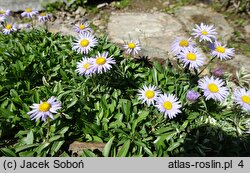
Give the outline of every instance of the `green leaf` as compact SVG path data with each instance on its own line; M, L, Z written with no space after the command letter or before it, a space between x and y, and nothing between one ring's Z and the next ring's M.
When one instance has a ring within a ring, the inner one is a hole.
M97 157L96 154L95 154L90 150L86 149L82 151L84 152L81 154L81 156L86 157Z
M19 155L21 157L34 157L35 152L33 151L23 151L25 152L20 152Z
M35 90L34 93L34 99L35 103L39 103L40 102L40 98L38 90Z
M58 152L58 151L64 143L64 141L55 141L52 146L50 152L51 155L54 156L54 154Z
M199 115L199 113L197 112L192 112L188 115L187 119L188 117L188 120L192 120L197 118Z
M68 81L69 79L67 75L64 70L63 70L60 68L59 72L61 75L63 79L63 80Z
M109 157L111 147L113 143L113 141L115 137L114 135L113 137L109 139L109 140L105 146L103 150L103 152L102 152L104 157Z
M40 145L39 144L39 148L38 146L34 151L38 153L36 154L41 154L41 153L44 149L50 145L50 143L49 142L45 142Z
M158 74L156 69L154 67L151 71L151 75L153 76L153 81L156 86L158 86Z
M154 66L161 75L163 72L163 68L161 64L156 61L154 62Z
M128 121L131 113L131 102L128 100L123 100L122 103L122 110L125 115L127 121Z
M57 140L61 138L63 136L61 135L54 135L56 136L52 136L49 140L49 142L52 142Z
M164 127L157 129L154 133L157 135L159 135L166 132L170 131L174 129L173 127Z
M168 147L167 151L171 151L180 146L180 142L176 142L172 144L171 144L169 148Z
M67 110L68 109L73 106L75 105L78 100L76 96L73 94L71 98L72 98L70 102L67 106Z
M163 134L162 135L157 137L157 138L154 142L155 144L159 144L166 140L166 141L170 140L173 136L176 136L174 135L178 132L175 131L174 132L170 132Z
M16 155L11 149L5 148L0 148L0 150L5 156L10 157L16 157Z
M139 117L133 122L132 127L132 133L136 132L135 131L135 129L138 123L145 119L148 115L150 113L147 111L143 111L139 113Z
M154 155L150 149L146 147L143 148L144 150L148 155L152 157L153 155L154 157Z
M30 145L28 144L33 144L34 136L33 132L34 131L30 130L27 135L27 137L22 140L25 144Z
M27 144L29 145L24 145L16 147L15 148L15 152L19 152L25 150L38 146L40 144Z
M130 145L130 139L126 141L121 148L117 155L119 157L125 157L127 155Z
M180 129L182 130L186 130L185 129L187 126L189 122L189 121L186 120L182 125Z
M64 127L58 131L57 130L57 134L63 135L68 131L69 127Z
M6 109L0 108L0 116L3 117L7 117L5 118L12 116L13 117L16 115L10 111Z

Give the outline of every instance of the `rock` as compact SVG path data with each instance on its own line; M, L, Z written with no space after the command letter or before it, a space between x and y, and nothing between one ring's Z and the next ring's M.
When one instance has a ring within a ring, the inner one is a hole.
M73 25L67 24L62 24L61 21L57 20L54 22L48 23L48 30L53 33L55 33L59 32L63 34L64 35L71 35L76 36L78 35L74 30L72 26Z
M76 15L75 16L75 20L80 20L81 16L78 14Z
M37 0L0 0L0 7L5 10L10 9L12 11L16 11L14 12L20 11L24 11L26 7L27 9L28 7L34 9L41 11L39 10L44 10L43 6L49 3L52 3L56 1L57 0L45 0L41 1Z
M222 14L220 14L216 12L209 8L203 8L195 6L183 6L185 7L181 7L176 13L177 18L185 25L188 31L192 31L192 28L196 27L195 26L195 24L199 24L202 22L206 24L212 24L216 27L218 34L218 40L220 40L223 42L227 42L233 34L233 29L225 19Z
M250 24L249 24L245 26L244 25L245 35L248 41L249 40L250 40ZM250 41L249 41L249 42L250 42Z
M158 9L157 7L153 7L150 11L152 13L156 12Z
M93 23L93 25L98 26L99 26L103 23L102 22L101 20L94 20Z
M75 10L75 14L84 15L86 13L86 9L82 7L78 7L76 11Z
M167 56L167 53L162 49L149 47L147 46L143 46L142 50L142 54L149 57L153 58L157 58L162 57L160 58L165 59L171 56L173 55L171 55Z
M250 72L250 57L246 57L248 56L238 54L238 55L236 54L234 58L231 60L226 61L227 64L234 67L237 71L238 70L242 67L243 67L247 70L246 71Z
M99 26L100 31L101 30L103 30L107 27L103 26Z
M168 1L165 2L161 5L164 7L168 7L170 4L170 2Z
M97 9L100 9L105 7L108 6L108 3L103 3L98 5L97 4Z
M103 151L104 147L105 147L106 143L90 142L81 142L75 141L69 145L69 151L71 151L73 155L74 153L78 155L78 156L81 155L83 152L83 150L87 150L88 149L93 151L96 150Z
M154 57L166 59L170 50L170 46L177 36L187 36L181 23L173 17L167 14L163 13L137 13L112 13L109 19L107 30L110 39L114 42L120 44L124 44L124 41L129 41L130 39L135 40L139 39L142 45L143 50L142 54L145 56L149 56L150 59Z

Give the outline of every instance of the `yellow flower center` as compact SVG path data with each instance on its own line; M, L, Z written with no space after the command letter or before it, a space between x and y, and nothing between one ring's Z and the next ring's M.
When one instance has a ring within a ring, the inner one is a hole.
M31 8L27 8L26 7L25 12L29 13L33 11L32 10Z
M131 42L131 43L128 44L128 46L130 49L134 49L136 46L136 44Z
M5 11L1 11L0 9L0 14L5 14Z
M220 53L224 53L225 52L225 48L221 46L217 46L219 47L216 47L216 51Z
M243 95L245 96L241 96L243 97L241 98L244 103L250 104L250 97L246 95Z
M89 45L89 41L86 39L84 39L80 41L80 45L83 47L87 47Z
M145 93L146 98L150 99L154 97L155 95L154 91L150 90L147 90Z
M88 70L90 66L90 64L88 63L86 63L82 66L87 70Z
M217 93L219 90L218 86L215 84L212 83L208 85L208 88L210 92Z
M40 16L46 16L46 14L47 13L44 12L40 13Z
M86 28L85 27L82 23L79 27L81 31L82 30Z
M202 33L202 35L207 35L208 33L208 32L204 30L200 33Z
M188 53L186 57L187 57L187 59L191 61L195 61L196 59L196 55L193 53Z
M171 110L173 106L171 102L167 101L163 103L163 107L167 110Z
M4 27L8 30L10 30L12 27L12 25L10 24L8 24Z
M106 63L106 59L103 57L98 57L96 60L96 62L98 65L102 65Z
M189 42L186 40L181 40L179 44L179 46L184 47L188 47L189 46Z
M47 102L44 102L40 104L38 109L39 109L40 112L45 112L49 111L50 107L51 109L51 104Z

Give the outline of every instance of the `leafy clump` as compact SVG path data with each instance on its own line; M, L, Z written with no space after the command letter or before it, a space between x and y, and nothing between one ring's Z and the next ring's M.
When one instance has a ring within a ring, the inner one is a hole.
M152 62L150 66L144 61L135 60L123 55L119 47L109 42L107 37L98 38L98 46L88 56L94 56L98 52L106 51L115 58L116 63L107 73L90 76L79 76L76 72L76 64L82 59L81 55L72 50L73 37L49 33L44 30L33 29L29 31L22 31L7 35L0 34L0 127L0 146L1 155L10 156L68 156L72 154L67 150L71 141L79 141L105 144L104 150L100 151L85 149L81 156L215 156L242 156L249 155L249 137L245 134L247 119L247 114L239 109L227 107L226 104L217 104L213 100L206 101L203 97L193 104L186 100L186 94L190 88L197 90L198 77L179 66L173 67L169 60L160 64L156 61ZM157 86L163 92L176 94L182 104L181 112L174 120L166 119L155 107L147 107L138 100L138 91L144 84ZM62 109L55 116L55 120L32 122L28 114L30 105L46 100L55 95L62 105Z

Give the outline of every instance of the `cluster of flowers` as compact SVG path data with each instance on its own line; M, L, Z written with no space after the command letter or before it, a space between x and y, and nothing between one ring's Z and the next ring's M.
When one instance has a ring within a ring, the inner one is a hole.
M156 86L150 86L148 87L144 85L143 89L139 89L139 99L147 103L148 107L156 101L156 106L160 112L164 112L164 115L169 117L170 119L176 116L180 112L181 105L176 96L172 94L159 94ZM200 53L195 44L192 38L177 38L173 43L171 48L173 53L179 61L180 60L183 64L184 68L194 69L198 70L205 62L205 57ZM218 40L217 42L215 35L217 34L215 28L212 26L202 24L198 25L193 30L192 34L195 38L199 38L199 42L203 41L208 42L211 49L211 56L214 58L219 58L220 60L224 60L231 59L234 55L234 48L227 48L226 45L222 45ZM198 87L202 90L203 94L207 100L212 99L216 101L223 102L229 94L229 89L225 87L225 83L222 79L212 76L210 77L206 76L198 81ZM250 91L245 88L236 88L234 92L234 97L236 104L240 105L244 109L250 113ZM195 102L202 95L194 90L189 90L186 96L187 100L191 102ZM213 75L220 76L223 70L217 69Z
M28 24L30 23L22 24L11 23L7 21L7 17L11 15L11 11L10 10L6 10L0 9L0 21L3 27L2 32L6 35L10 34L11 32L15 32L19 29L26 28L28 28L32 25ZM52 16L51 14L45 12L41 12L39 15L37 10L34 10L30 8L26 8L24 12L21 13L21 17L24 17L32 19L32 17L37 16L38 16L38 20L41 22L46 22L50 20Z
M94 57L89 57L89 58L84 56L82 60L81 61L77 63L77 67L76 72L77 72L81 75L85 75L86 76L98 73L106 72L112 68L111 64L115 64L115 60L110 55L109 57L108 52L101 52L103 53L98 52L96 56L93 58ZM78 52L79 53L87 55L95 46L97 46L98 42L94 35L92 30L89 26L89 22L83 22L74 27L76 32L80 34L79 35L77 39L76 39L72 49ZM141 50L140 44L139 41L131 41L127 43L123 46L123 47L128 54L134 54L132 55L138 54Z
M110 56L108 52L97 52L96 57L86 57L93 48L97 46L98 42L93 33L93 31L90 27L88 22L82 21L74 27L75 31L79 34L73 44L72 50L73 50L80 54L84 55L82 60L79 62L77 62L77 67L76 72L86 77L94 74L106 72L112 68L112 64L115 64L115 60ZM34 118L37 122L41 118L45 122L48 116L54 120L52 113L57 113L57 110L61 108L61 103L58 101L56 101L53 95L51 98L44 102L40 101L40 104L34 104L30 106L33 110L28 113L33 121ZM134 55L140 53L141 49L139 41L131 41L127 43L122 47L125 49L126 53Z
M180 113L181 104L177 97L175 95L171 94L165 94L167 93L161 94L157 87L153 85L148 86L148 88L145 84L142 89L139 89L139 100L142 100L143 104L145 101L147 105L150 106L151 104L155 106L161 112L163 112L165 117L167 117L167 116L171 119L175 117L178 113Z
M108 52L99 52L93 57L87 57L88 53L95 47L98 45L98 41L94 36L93 31L90 27L88 22L82 22L74 27L75 31L79 34L73 44L72 50L84 55L82 60L78 62L76 72L87 77L87 76L108 71L112 68L112 64L116 63L111 54L110 57ZM150 85L148 88L145 84L142 89L139 89L139 99L147 103L148 106L153 105L160 110L159 111L164 113L165 117L173 118L180 112L181 104L177 97L172 94L161 94L157 87ZM184 68L194 69L199 70L200 67L204 65L206 59L199 51L191 38L177 38L172 45L172 52L183 64ZM205 41L210 43L211 52L211 56L219 58L221 60L231 59L234 55L234 48L228 48L217 41L215 35L217 34L215 29L211 26L205 25L202 22L200 26L196 25L192 34L195 38L199 38L199 42ZM213 76L210 77L206 76L198 81L198 87L202 90L206 100L211 99L222 102L229 95L229 90L223 85L225 85L224 81ZM54 120L52 113L57 113L57 110L61 108L61 103L53 96L43 103L41 100L39 105L34 103L31 107L33 110L28 113L33 121L34 118L36 121L41 118L44 122L48 116ZM244 88L240 88L235 90L234 94L236 103L240 105L246 110L250 112L250 91ZM10 10L0 10L0 20L4 27L3 32L5 34L9 34L17 30L16 24L6 23L6 17L10 15ZM43 12L38 15L37 11L27 7L21 15L23 17L32 18L34 16L38 16L38 21L45 22L51 19L51 14ZM131 40L123 45L123 48L127 54L135 55L140 53L141 49L140 43L137 39L136 41ZM200 97L199 93L192 90L187 92L186 98L193 103ZM221 70L217 70L216 74L222 73Z

